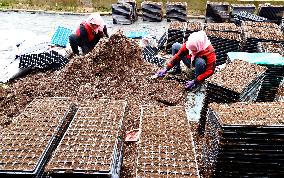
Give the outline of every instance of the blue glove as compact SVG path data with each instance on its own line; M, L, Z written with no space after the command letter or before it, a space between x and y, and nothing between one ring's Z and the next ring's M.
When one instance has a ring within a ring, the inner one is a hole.
M196 81L194 80L190 80L192 81L187 81L185 85L185 88L189 90L190 90L195 87L196 83Z
M160 77L164 77L168 70L166 69L168 68L165 68L161 70L156 73L155 76Z

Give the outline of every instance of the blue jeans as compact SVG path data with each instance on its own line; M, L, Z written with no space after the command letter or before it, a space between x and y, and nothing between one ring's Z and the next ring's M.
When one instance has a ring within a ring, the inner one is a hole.
M205 72L206 66L206 62L203 58L199 57L196 57L193 62L193 67L195 67L195 78L201 74ZM182 46L183 45L177 42L172 45L172 55L175 55L179 50ZM180 55L182 56L179 56L185 65L189 68L191 68L191 59L187 59L185 55ZM180 69L180 62L173 63L175 67Z

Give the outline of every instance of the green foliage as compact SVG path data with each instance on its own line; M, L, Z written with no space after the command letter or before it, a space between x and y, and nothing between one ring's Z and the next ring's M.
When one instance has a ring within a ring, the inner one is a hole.
M10 5L10 1L8 0L1 0L0 5L0 7L8 7Z

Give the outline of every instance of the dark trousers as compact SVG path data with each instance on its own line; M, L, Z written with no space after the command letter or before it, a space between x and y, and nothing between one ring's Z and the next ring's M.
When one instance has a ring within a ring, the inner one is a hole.
M205 72L206 66L206 62L203 58L197 57L196 57L193 62L193 67L195 67L195 78L201 74ZM178 52L181 47L183 45L177 42L172 45L172 55L176 55L174 54L178 53ZM191 68L191 59L187 59L186 56L180 56L181 59L185 65L189 68ZM179 62L175 64L176 69L177 68L180 68L180 62Z

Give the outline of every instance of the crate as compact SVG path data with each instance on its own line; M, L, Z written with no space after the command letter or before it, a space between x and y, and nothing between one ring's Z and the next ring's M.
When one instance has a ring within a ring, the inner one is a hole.
M161 2L144 1L143 1L141 4L142 10L143 21L159 22L162 21L163 15L162 9L163 7L163 3Z
M282 134L284 133L283 120L283 111L284 103L279 102L254 103L240 103L226 104L217 104L215 103L210 105L207 117L206 134L204 139L202 160L206 168L205 172L210 172L211 177L284 177L283 144Z

